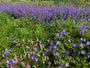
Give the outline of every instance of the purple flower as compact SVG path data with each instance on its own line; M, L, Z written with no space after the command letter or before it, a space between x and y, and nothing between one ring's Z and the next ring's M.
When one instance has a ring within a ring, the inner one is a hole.
M82 49L81 54L84 54L85 56L85 51L83 50Z
M51 45L53 45L53 42L51 42Z
M88 58L90 58L90 55L87 55Z
M59 54L59 52L56 52L57 57Z
M33 60L36 58L33 56L30 58Z
M59 36L59 33L57 33L57 36Z
M81 26L83 26L83 23L81 23Z
M7 50L6 48L4 53L7 57L9 52L8 50L8 48Z
M82 30L80 31L82 35L85 31L83 30Z
M73 47L77 47L77 43L73 43Z
M59 68L62 68L62 66L59 66Z
M38 58L35 58L36 63L38 60Z
M16 41L17 40L12 41L15 43Z
M73 50L73 52L76 52L76 50Z
M69 38L68 42L71 43L71 40Z
M83 41L83 38L81 38L81 41Z
M52 46L49 46L49 49L52 49Z
M71 53L69 52L68 50L66 53L67 55Z
M49 53L47 52L49 51L45 51L45 54Z
M57 41L56 44L60 44L60 41Z
M28 53L31 55L32 55L32 52Z
M8 68L11 66L7 65L5 66Z
M19 46L19 44L16 44L16 46Z
M64 32L64 35L66 35L66 32Z
M63 22L60 23L63 24Z
M64 36L62 35L61 33L60 37Z
M78 24L78 22L74 23L77 24Z
M10 62L8 58L6 61L6 63L9 63Z
M43 41L38 42L41 44L42 42Z
M90 45L90 41L87 41L87 45Z
M83 44L81 44L80 45L83 49Z
M35 55L35 52L34 51L31 53Z
M51 52L51 49L49 49L49 52Z
M63 50L63 53L65 53L65 50Z
M65 31L66 30L61 31L64 33Z
M63 32L60 32L60 35L63 35Z
M68 63L66 63L65 66L68 67Z
M81 44L81 42L78 43Z
M57 47L57 45L52 46L56 49Z
M86 39L84 37L84 42L86 42Z
M47 40L47 42L50 42L50 40Z

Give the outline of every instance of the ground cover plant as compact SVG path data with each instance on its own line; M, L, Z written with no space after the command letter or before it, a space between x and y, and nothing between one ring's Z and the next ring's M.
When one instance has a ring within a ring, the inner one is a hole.
M90 66L90 7L89 7L90 5L87 5L84 7L79 6L79 7L74 6L71 4L68 5L64 4L50 6L44 5L40 5L38 6L34 4L18 4L4 3L0 3L0 26L0 68L42 68L89 68Z

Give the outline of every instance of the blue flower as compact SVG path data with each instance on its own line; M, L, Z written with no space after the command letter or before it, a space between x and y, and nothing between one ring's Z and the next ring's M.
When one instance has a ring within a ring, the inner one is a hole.
M90 45L90 41L87 41L87 45Z
M63 35L60 35L61 38Z
M80 31L82 35L85 31L83 30L82 30Z
M86 42L86 39L84 37L84 42Z
M61 51L64 53L65 53L65 50Z
M67 55L71 53L69 52L68 50L66 53Z
M36 63L38 60L38 58L35 58Z
M63 35L63 32L60 32L60 35Z
M19 44L16 44L16 46L19 46Z
M51 45L53 45L53 42L51 42Z
M59 36L59 33L57 33L57 36Z
M57 41L56 44L60 44L60 41Z
M7 58L6 63L9 63L11 61L8 59Z
M78 24L78 22L74 23L77 24Z
M50 40L47 40L47 42L50 42Z
M63 24L63 22L60 23Z
M81 38L81 41L83 41L83 38Z
M45 54L49 53L47 52L49 51L45 51Z
M85 56L85 51L83 50L82 49L81 54L84 54Z
M17 40L12 41L15 43L16 41Z
M66 32L64 32L64 35L66 35Z
M35 52L34 51L31 53L35 55Z
M59 52L56 52L57 57L59 54Z
M52 49L52 46L49 46L49 49Z
M71 40L69 38L68 42L71 43Z
M36 58L33 56L30 58L33 60Z
M38 42L41 44L42 42L43 41Z
M80 45L83 49L83 44L81 44Z
M62 68L62 66L59 66L59 68Z
M49 49L49 52L51 52L51 49Z
M90 58L90 55L87 55L88 58Z
M68 67L68 63L66 63L65 66Z
M77 43L73 43L73 47L77 47Z
M9 52L8 50L8 48L7 50L6 48L4 53L7 57Z
M11 66L7 65L5 66L8 68Z
M52 46L56 49L57 47L57 45Z
M61 31L64 33L65 31L66 30Z

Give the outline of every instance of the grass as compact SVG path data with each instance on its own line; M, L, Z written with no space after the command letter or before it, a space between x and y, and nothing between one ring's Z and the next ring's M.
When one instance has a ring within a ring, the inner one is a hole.
M0 39L2 39L1 42L1 44L5 46L6 45L12 41L12 40L16 39L20 39L20 40L24 38L28 39L26 38L30 37L28 38L33 38L33 36L36 40L36 38L40 38L40 39L45 37L46 39L47 37L46 38L47 34L46 35L44 31L43 33L44 29L40 23L40 22L35 21L30 19L31 18L27 19L29 18L23 18L15 19L11 17L4 13L0 15L0 21L1 19L0 25L1 23L0 27L1 31L0 29Z

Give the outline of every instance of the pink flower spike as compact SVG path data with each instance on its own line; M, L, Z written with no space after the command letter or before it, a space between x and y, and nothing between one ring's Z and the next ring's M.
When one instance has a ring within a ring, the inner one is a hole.
M28 54L28 58L30 58L30 54Z
M30 68L29 64L27 64L27 68Z
M23 62L21 62L21 64L24 68L25 67L25 63Z
M43 59L43 64L45 64L45 59Z
M51 61L49 61L49 66L51 63Z
M13 68L11 62L10 63L10 68Z
M20 59L22 60L22 55L20 55Z

